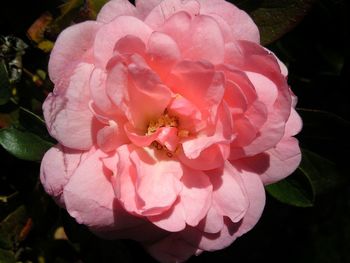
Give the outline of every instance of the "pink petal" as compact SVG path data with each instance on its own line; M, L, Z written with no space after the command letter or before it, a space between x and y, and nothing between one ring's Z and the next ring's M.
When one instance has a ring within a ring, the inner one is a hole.
M224 218L224 226L220 232L215 234L204 233L197 229L193 228L181 232L182 237L193 245L197 245L201 249L207 251L215 251L227 247L238 237L252 229L258 221L262 213L265 203L265 192L264 187L258 175L251 173L245 172L241 174L242 181L246 190L247 197L249 201L249 206L242 220L238 223L234 223L227 217Z
M172 72L172 77L170 81L172 89L174 92L179 94L190 101L200 109L207 109L215 105L218 105L222 100L224 94L225 76L220 72L215 72L214 68L211 64L204 62L183 61L176 65Z
M64 206L63 189L76 169L84 160L87 156L89 152L75 151L58 144L45 153L41 163L40 175L40 179L43 186L45 190L49 195L53 196L56 201L59 205Z
M209 147L215 144L229 145L235 136L232 133L232 126L233 126L231 117L228 109L224 103L218 109L217 116L217 120L215 124L213 134L209 134L204 131L200 133L197 137L193 138L187 140L182 143L184 154L190 159L194 159L198 158L203 151ZM207 127L207 130L211 131Z
M274 148L269 150L262 154L257 155L250 158L245 158L239 161L242 166L242 168L259 174L261 179L265 185L277 182L277 181L281 180L291 174L298 166L301 160L301 154L297 139L290 137L282 139Z
M121 208L115 198L112 186L109 180L110 174L103 169L103 165L101 158L107 156L100 151L97 151L86 159L84 163L79 165L64 189L64 200L66 204L66 208L70 215L76 219L78 223L87 225L91 230L97 233L101 232L112 231L119 229L133 227L140 224L140 220L130 216Z
M125 144L129 142L128 138L127 138L123 129L123 125L121 128L116 122L112 121L110 126L106 126L99 130L97 134L97 144L101 150L102 150L106 152L112 151L118 148L120 145Z
M127 213L117 200L115 200L113 208L117 216L118 222L118 226L114 228L107 227L95 229L90 229L98 236L104 239L130 239L135 240L141 242L147 242L145 243L155 242L165 236L167 232L157 227L146 220L134 216ZM125 227L118 227L123 225ZM142 235L139 234L142 233Z
M170 232L178 232L182 230L186 227L186 222L185 220L186 216L182 206L180 203L179 198L170 209L166 211L159 215L151 216L147 218L154 224L160 228Z
M201 221L197 227L200 231L207 233L217 233L221 231L223 229L224 225L224 220L223 222L224 217L221 214L220 215L215 207L216 206L211 205L205 218Z
M168 73L174 64L181 58L181 54L176 42L172 38L165 34L160 32L154 32L150 37L147 46L147 53L150 58L149 61L151 68L158 72L161 77L165 79Z
M227 103L232 111L233 109L235 113L242 113L246 111L248 106L248 102L245 95L242 90L241 90L237 84L230 80L229 80L227 81L226 81L224 98L226 103Z
M222 249L232 244L232 243L237 237L236 233L240 225L240 223L232 223L228 218L224 218L224 225L222 229L219 233L213 234L208 233L204 233L198 245L199 248L206 251L213 251Z
M93 119L93 115L89 109L89 97L88 80L92 70L93 66L89 64L82 64L77 69L74 75L72 76L68 87L64 94L50 94L45 101L43 105L44 116L50 135L59 141L64 146L80 150L85 150L90 148L93 143L93 132L94 126Z
M97 21L104 23L107 23L111 21L116 18L116 17L125 15L126 16L138 16L138 13L134 5L133 5L127 0L111 0L104 5L100 11L97 17Z
M224 62L224 38L218 24L214 19L209 16L199 15L200 16L195 16L192 20L190 29L182 40L184 44L183 51L183 57L187 59L194 60L206 60L214 64L218 64Z
M83 58L86 54L87 50L91 48L93 44L95 37L96 33L101 26L101 24L97 22L91 21L80 23L72 26L62 31L55 43L54 47L51 53L48 67L50 79L53 81L56 86L56 90L60 88L64 88L65 88L65 84L61 87L60 83L63 83L67 81L78 64L84 60Z
M196 133L204 128L206 124L202 117L202 114L196 106L191 102L185 98L181 96L176 96L171 103L167 108L168 112L172 116L177 116L179 119L179 130L186 130L190 133Z
M106 83L107 75L105 71L100 69L101 68L95 68L92 73L91 76L89 84L90 86L90 92L95 106L97 106L99 110L106 114L110 114L116 111L118 111L117 110L116 106L115 106L107 95L106 90Z
M155 133L149 135L145 135L145 132L142 130L138 130L133 127L130 123L127 123L124 127L126 133L128 137L133 144L137 146L144 147L151 145L153 141L155 141L161 131L159 128Z
M138 213L136 192L135 191L135 186L137 178L137 174L136 169L130 159L130 155L134 148L132 145L123 145L117 149L117 152L114 160L117 164L116 169L112 170L115 174L111 179L113 186L114 191L116 196L125 209L131 213L136 214Z
M286 138L292 136L294 136L300 132L302 128L303 123L301 118L297 112L293 107L291 110L291 112L285 127L285 132L284 137Z
M142 147L150 146L155 141L166 147L169 151L174 152L179 142L179 139L177 135L178 131L178 129L174 127L162 127L157 129L157 131L152 134L146 136L144 131L137 130L128 123L124 127L126 134L133 144Z
M119 40L116 44L115 47L115 51L116 51L121 54L132 54L137 53L143 56L145 52L145 43L139 38L135 36L131 35L127 35Z
M259 31L257 27L253 21L249 16L249 15L228 2L220 0L203 0L200 2L201 6L201 14L209 15L213 14L215 19L215 15L216 16L222 17L229 25L231 27L232 33L235 39L245 40L254 42L259 43Z
M138 11L141 18L144 19L151 11L154 8L161 2L164 0L136 0L135 2L137 10Z
M248 209L249 203L240 174L232 167L232 165L227 162L222 170L218 169L212 171L208 171L207 173L213 185L213 204L218 212L223 216L226 216L230 218L232 222L237 222L242 219Z
M160 31L168 35L173 39L174 39L177 44L180 48L180 50L184 49L185 44L183 40L188 33L189 30L191 25L192 19L191 15L188 13L183 11L179 11L168 18L165 22L160 28L159 31Z
M252 229L256 224L260 218L264 209L266 196L265 195L265 190L262 182L260 178L257 174L253 173L246 172L242 172L242 177L244 185L249 202L249 206L237 231L235 234L238 237L244 234Z
M192 159L187 157L185 153L184 153L182 149L178 154L178 157L181 162L186 165L192 168L193 169L202 170L204 170L202 171L215 169L221 167L227 159L230 150L228 145L214 144L201 151L200 155L196 158Z
M182 188L182 185L179 180L182 176L183 171L179 162L171 159L159 159L150 152L140 149L133 152L130 157L137 171L137 175L136 192L141 201L139 209L143 215L156 215L168 209L173 205L179 194Z
M110 107L113 108L117 107L121 112L125 114L126 118L130 120L132 119L131 113L128 104L129 100L130 100L128 92L129 84L128 77L127 68L121 61L110 67L109 73L108 71L105 87L106 91L105 91L109 99L114 105L116 107ZM106 106L107 104L109 108L109 104L107 101ZM105 96L104 95L99 96Z
M147 25L140 20L134 17L128 16L119 16L113 20L109 23L105 25L97 32L94 44L94 52L96 64L103 68L104 68L107 63L112 56L116 43L122 38L128 35L136 36L146 43L152 31Z
M225 19L221 16L213 13L207 14L203 13L203 15L205 15L209 16L214 19L217 23L222 33L224 40L225 43L228 43L236 40L235 39L234 33L231 27Z
M145 23L149 25L151 28L156 29L163 25L166 20L174 14L180 11L185 11L190 14L192 15L199 14L199 10L200 4L196 1L192 1L192 0L184 2L185 1L173 0L165 0L161 2L148 14L148 16L144 19Z
M186 168L184 171L184 176L180 179L183 186L182 190L180 194L181 200L181 204L184 210L186 223L191 226L196 226L206 215L211 204L212 190L212 186L210 181L207 175L201 171L189 169Z
M136 58L134 63L129 64L128 69L130 78L132 82L129 87L129 99L130 97L129 108L132 115L134 127L138 129L146 129L150 121L154 119L158 119L164 112L171 99L171 95L170 91L166 86L162 84L158 76L149 68L143 65Z
M244 151L247 156L252 156L261 152L265 151L273 146L283 137L285 128L285 124L286 120L284 111L290 112L290 99L283 96L283 93L278 93L277 89L276 84L267 78L262 75L254 73L249 73L248 75L253 84L257 91L259 99L267 106L268 110L268 114L267 119L265 123L259 130L259 136L251 143L245 147L244 146Z

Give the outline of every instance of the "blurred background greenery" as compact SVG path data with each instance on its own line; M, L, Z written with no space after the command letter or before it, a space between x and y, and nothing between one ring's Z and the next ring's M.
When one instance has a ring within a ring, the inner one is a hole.
M289 82L294 92L299 97L298 109L304 120L304 129L298 137L304 152L301 168L286 180L267 188L269 193L266 208L260 221L254 229L223 250L191 258L189 262L274 262L337 263L350 262L350 191L348 161L350 154L349 138L350 102L349 91L350 87L349 10L348 0L231 0L237 5L251 14L262 32L262 42L278 56L289 68ZM0 263L21 262L155 262L136 242L127 240L107 241L96 238L82 226L78 225L45 194L38 180L40 160L46 149L55 143L47 133L41 118L41 104L53 87L46 75L49 52L59 32L71 23L93 18L105 0L72 0L68 1L52 0L35 0L29 1L3 0L0 7L0 52L0 158L1 166L0 181ZM11 43L18 38L24 41L23 46ZM11 35L15 37L9 45L6 37Z

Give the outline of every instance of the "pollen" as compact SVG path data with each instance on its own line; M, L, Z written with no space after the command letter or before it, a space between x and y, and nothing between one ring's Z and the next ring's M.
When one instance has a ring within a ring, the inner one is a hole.
M179 126L179 122L178 118L174 116L171 116L167 113L162 114L157 120L151 120L148 126L147 130L146 135L150 135L156 132L157 130L158 129L162 127L177 127Z

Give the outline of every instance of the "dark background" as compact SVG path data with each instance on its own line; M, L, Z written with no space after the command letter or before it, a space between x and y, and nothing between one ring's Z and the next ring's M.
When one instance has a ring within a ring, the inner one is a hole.
M343 183L323 194L316 196L314 206L310 208L299 208L284 204L268 196L265 210L260 221L254 229L236 241L226 249L191 258L190 262L274 262L337 263L350 262L350 195L348 161L350 155L348 134L329 123L320 123L317 129L303 131L299 136L302 147L310 149L335 162L342 176L346 179ZM312 7L297 26L278 40L268 46L289 67L289 83L299 99L298 107L303 108L321 110L333 113L346 120L350 120L349 93L350 86L349 35L348 29L349 21L347 17L350 11L345 0L319 0L314 3ZM105 241L97 239L82 226L75 224L64 211L60 211L54 203L43 192L37 180L39 172L39 163L18 160L10 155L0 146L1 173L0 178L0 195L11 194L15 189L19 193L10 204L0 205L0 219L2 220L20 204L25 204L28 216L34 221L29 234L16 245L16 249L21 251L19 258L24 262L38 262L39 256L45 257L46 262L155 262L137 243L130 241ZM46 10L54 12L60 1L37 0L27 1L2 1L0 8L0 35L12 34L30 43L26 36L26 31L35 20ZM38 67L44 68L47 62L47 56L34 47L30 47L23 59L23 64L33 71ZM53 231L62 224L66 226L67 233L73 242L52 239ZM334 139L323 141L313 139L311 135L327 131ZM244 8L245 1L237 1ZM36 92L30 89L27 93Z

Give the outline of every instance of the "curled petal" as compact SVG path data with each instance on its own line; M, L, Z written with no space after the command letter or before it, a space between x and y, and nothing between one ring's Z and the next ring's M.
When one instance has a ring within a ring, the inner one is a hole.
M100 11L97 17L97 21L104 23L107 23L111 21L116 18L116 17L125 15L126 16L138 16L138 12L134 5L133 5L127 0L111 0L104 5Z
M244 185L241 178L240 174L226 161L224 168L211 171L208 171L207 173L213 185L213 204L216 209L222 216L226 216L230 218L232 222L237 222L241 220L245 214L249 206L249 200L246 194Z
M70 149L58 144L46 152L41 163L40 175L40 179L43 186L46 192L52 196L53 196L57 203L64 207L63 189L68 182L71 176L75 171L80 164L84 161L89 154L89 152L78 151Z
M95 61L100 67L104 68L109 60L112 56L116 43L122 38L128 35L136 36L146 43L152 31L147 25L140 20L134 17L128 16L119 16L104 26L97 32L96 37L94 43L94 49Z
M164 0L152 10L144 20L146 24L147 24L154 29L158 28L170 17L174 14L180 11L185 11L192 15L198 14L200 6L198 2L192 0L188 1L168 0Z
M137 171L137 181L135 187L138 198L140 198L139 207L140 210L143 215L156 215L170 208L176 200L182 188L182 185L179 180L182 176L182 169L180 163L176 161L168 159L155 159L154 153L141 149L131 152L131 159Z
M160 228L170 232L178 232L182 230L186 227L186 216L182 206L180 204L179 198L168 211L166 211L159 215L149 216L148 215L148 220Z
M63 145L70 148L81 150L87 150L93 145L93 137L94 127L93 116L86 101L89 101L88 79L91 73L93 66L89 64L83 64L77 68L75 75L71 79L68 87L64 95L52 93L48 96L43 105L44 116L50 135L59 141Z
M191 226L196 226L206 215L209 209L211 204L212 190L212 186L208 177L205 173L198 171L190 169L184 169L184 174L180 182L184 185L180 194L181 200L181 204L183 207L187 224Z
M245 40L254 42L259 43L260 40L259 31L257 27L253 21L246 12L243 11L228 2L221 0L201 0L201 13L208 15L214 15L213 17L219 16L224 19L231 28L234 38L240 40Z
M67 28L60 34L51 53L48 68L50 78L55 84L55 91L58 92L65 89L70 76L73 72L77 65L85 60L91 60L87 51L90 49L95 39L96 34L102 24L92 21L88 21ZM61 83L67 83L64 85Z
M242 166L242 168L253 172L260 175L261 179L265 185L271 184L283 179L292 173L297 168L300 163L301 159L301 154L300 149L298 144L298 140L292 137L287 137L289 138L284 138L273 148L263 153L249 158L245 158L239 161Z
M143 222L137 218L128 216L124 209L121 208L115 200L112 186L109 180L110 174L103 169L103 164L100 160L106 156L105 154L98 150L88 157L75 171L68 183L64 189L64 199L68 213L76 219L78 223L87 225L91 230L98 234L110 231L114 232L120 229L134 227Z

